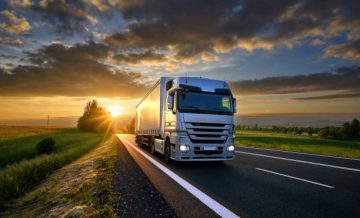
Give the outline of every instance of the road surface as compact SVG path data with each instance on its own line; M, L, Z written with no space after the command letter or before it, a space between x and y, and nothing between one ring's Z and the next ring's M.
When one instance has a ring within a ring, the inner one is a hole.
M153 156L146 150L137 147L133 135L118 135L120 140L154 185L161 193L170 205L179 216L196 217L202 216L253 217L360 217L360 160L340 158L291 152L286 152L244 147L237 147L237 156L235 160L222 164L191 162L193 163L175 163L169 164L165 163L160 155Z

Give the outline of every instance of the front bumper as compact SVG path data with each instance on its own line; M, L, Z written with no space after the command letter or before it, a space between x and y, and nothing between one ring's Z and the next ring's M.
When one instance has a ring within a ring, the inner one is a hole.
M187 144L190 148L190 150L189 151L183 152L179 149L180 144L177 144L172 146L172 153L171 157L173 160L180 161L222 161L233 160L235 157L235 151L227 151L226 147L233 144L219 144L213 145L213 144L191 145ZM215 150L206 150L206 148L210 148L209 147L215 148Z
M201 143L193 142L185 131L177 131L179 132L174 132L170 135L170 139L172 146L171 159L178 161L221 161L234 160L235 156L235 151L228 151L227 147L234 144L234 138L232 134L227 135L226 140L222 143L214 143L209 141L208 143ZM180 151L180 145L185 145L189 146L189 150L185 152ZM213 148L213 150L209 150L209 148Z

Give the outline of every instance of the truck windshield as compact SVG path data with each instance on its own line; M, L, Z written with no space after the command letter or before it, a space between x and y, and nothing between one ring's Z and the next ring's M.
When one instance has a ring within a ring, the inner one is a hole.
M224 114L233 114L233 104L231 95L208 93L190 92L186 92L178 95L179 105L178 103L179 110L184 112L199 113Z

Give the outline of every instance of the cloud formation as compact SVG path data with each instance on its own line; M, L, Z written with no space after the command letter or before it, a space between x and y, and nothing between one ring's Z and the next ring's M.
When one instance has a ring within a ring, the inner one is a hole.
M265 94L279 94L300 93L316 91L345 91L354 93L360 93L360 66L354 66L352 67L340 67L330 72L318 73L306 75L284 76L274 77L270 77L254 80L246 80L230 82L230 85L235 95ZM318 97L319 99L325 97Z
M0 29L8 33L13 34L23 35L28 34L28 33L31 28L30 24L28 22L25 17L17 17L13 12L6 10L0 12L0 16L4 17L6 20L6 22L2 23L0 23Z
M360 46L359 42L360 24L360 4L355 0L342 1L338 0L329 0L324 5L316 1L282 0L271 1L237 0L222 1L214 0L185 0L181 1L171 0L166 1L150 0L125 1L107 0L44 0L40 1L22 0L6 0L11 9L0 12L8 21L0 24L0 29L10 34L24 35L30 31L31 26L24 17L17 17L14 12L18 10L35 14L42 18L59 35L71 35L86 31L98 36L97 41L78 42L68 45L56 44L46 45L36 50L25 52L27 65L19 65L11 69L3 70L0 77L0 94L7 95L23 94L66 95L89 95L96 94L112 95L112 90L119 90L115 84L120 81L124 81L124 87L138 87L136 82L141 75L137 73L124 72L134 66L153 67L161 66L165 69L175 69L184 64L204 63L219 60L219 55L238 49L252 52L257 49L271 50L279 46L293 47L306 41L315 46L324 45L324 58L333 57L360 60ZM263 94L296 93L323 90L351 90L355 81L359 81L359 71L357 67L337 68L335 71L316 74L281 77L273 77L256 80L239 81L231 83L238 94ZM126 23L113 32L103 32L98 20L107 16L111 16L114 11L119 12ZM1 35L0 44L22 45L22 41ZM43 93L39 81L50 81L56 83L60 81L56 87L45 87ZM345 40L340 44L332 44L327 41L341 35ZM95 82L112 84L107 87ZM347 69L358 72L348 73Z
M90 0L92 1L84 0L75 1L71 0L43 0L39 1L23 0L7 0L9 6L15 9L21 8L23 10L30 11L34 13L40 14L44 20L49 23L49 27L57 34L65 36L73 35L77 33L82 33L86 32L86 23L93 25L97 24L98 20L97 18L101 13L105 13L108 9L108 2L100 0Z
M126 54L120 53L122 54L116 54L112 57L114 62L116 63L123 64L148 64L155 63L155 64L163 62L167 59L166 58L164 54L155 53L154 51L148 50L148 51L141 53L130 53Z
M344 93L328 95L315 96L311 97L306 97L294 98L294 100L320 100L335 99L352 98L360 98L360 92L356 93Z
M360 60L360 39L353 41L351 41L347 43L336 45L332 45L325 49L324 57L335 57L340 58L338 57L345 58L346 58L354 60Z
M18 46L23 44L21 40L17 39L15 39L8 37L4 37L0 36L0 44L6 44Z
M109 55L110 49L105 44L91 42L76 44L72 46L66 46L59 44L52 44L41 48L34 53L27 53L27 58L31 65L22 66L22 65L15 67L8 72L3 69L0 72L0 95L5 96L111 96L134 97L142 94L143 87L135 81L141 77L141 74L133 72L125 72L104 63Z
M272 1L255 1L251 0L245 1L170 1L143 0L139 1L121 1L114 4L123 14L125 19L133 21L128 27L108 37L105 41L120 48L166 49L173 52L175 60L192 63L196 60L203 60L210 57L214 57L218 53L223 53L236 48L244 49L250 52L256 49L269 50L280 45L292 47L304 39L321 36L334 37L343 32L348 30L348 38L360 29L359 16L360 5L355 1L330 0L325 4L320 4L316 1L290 1L286 0ZM349 54L343 57L349 58ZM319 40L314 42L318 44Z

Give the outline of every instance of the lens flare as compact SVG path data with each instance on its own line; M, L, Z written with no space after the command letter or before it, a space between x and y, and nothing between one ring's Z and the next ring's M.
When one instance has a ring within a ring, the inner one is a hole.
M108 111L109 111L111 116L113 117L117 117L121 114L120 107L118 106L110 106L109 108L108 106Z

